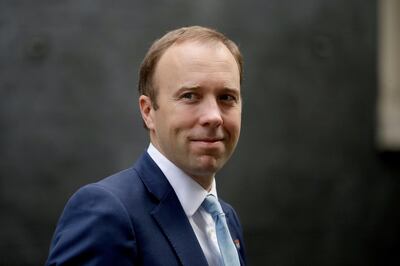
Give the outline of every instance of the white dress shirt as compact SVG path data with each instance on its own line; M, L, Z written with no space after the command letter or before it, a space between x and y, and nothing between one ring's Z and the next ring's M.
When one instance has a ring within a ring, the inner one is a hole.
M214 266L221 265L221 258L216 235L214 221L210 214L205 211L201 205L207 195L211 194L217 197L215 179L213 179L211 190L207 191L189 176L171 162L150 143L147 151L150 156L155 162L164 174L174 190L182 206L208 262L209 266Z

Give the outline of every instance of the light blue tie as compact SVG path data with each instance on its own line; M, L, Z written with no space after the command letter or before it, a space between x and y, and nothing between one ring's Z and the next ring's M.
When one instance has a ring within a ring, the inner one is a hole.
M225 215L222 210L221 206L216 197L212 195L208 195L205 199L202 204L203 208L212 216L215 223L218 243L220 250L222 258L223 264L225 266L240 266L240 263L237 251L234 244L229 231Z

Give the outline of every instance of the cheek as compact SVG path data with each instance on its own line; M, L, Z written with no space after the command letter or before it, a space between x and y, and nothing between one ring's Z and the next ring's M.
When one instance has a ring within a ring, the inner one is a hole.
M236 113L229 116L228 116L224 119L225 127L233 136L237 136L240 134L241 124L241 117L240 113Z
M163 122L165 124L166 130L164 133L167 135L170 142L180 143L182 144L186 141L188 134L189 136L190 123L187 122L183 117L175 116L176 117Z
M171 130L173 130L175 134L186 134L188 130L195 126L196 122L196 117L194 113L189 111L183 111L176 114L169 119Z

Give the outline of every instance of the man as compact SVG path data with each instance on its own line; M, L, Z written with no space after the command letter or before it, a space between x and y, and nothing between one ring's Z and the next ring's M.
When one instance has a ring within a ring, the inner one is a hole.
M182 28L169 32L151 46L141 65L139 85L139 106L144 123L149 132L150 144L146 152L141 156L133 167L97 182L84 187L74 194L67 204L57 226L46 265L245 265L242 231L238 218L232 207L218 199L214 176L230 157L236 146L240 132L242 106L240 88L242 76L242 58L237 46L219 32L207 28L195 26Z

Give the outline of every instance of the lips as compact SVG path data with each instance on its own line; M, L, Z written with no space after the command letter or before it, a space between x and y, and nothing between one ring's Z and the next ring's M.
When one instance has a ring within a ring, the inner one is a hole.
M210 138L206 137L208 138L194 138L190 139L191 141L198 142L205 142L212 143L216 142L223 141L223 138L219 138L218 136L218 138L214 137Z
M219 138L211 137L213 138L206 137L208 138L198 138L192 139L190 140L194 148L195 147L197 148L195 149L200 149L202 151L208 151L208 152L212 151L214 152L219 151L223 148L224 144L224 140L223 138Z

